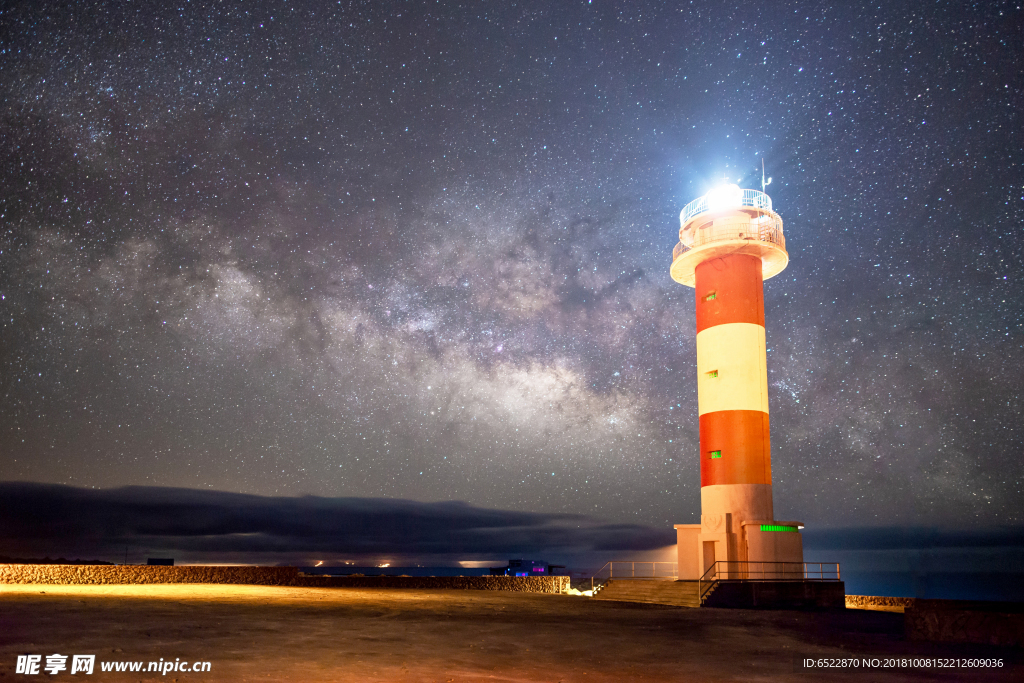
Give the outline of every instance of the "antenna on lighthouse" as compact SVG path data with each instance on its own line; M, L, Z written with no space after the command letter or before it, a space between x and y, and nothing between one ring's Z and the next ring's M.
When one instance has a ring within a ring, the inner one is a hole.
M764 192L767 185L769 185L772 181L772 177L768 177L766 182L765 176L765 172L764 161L762 157L762 192Z

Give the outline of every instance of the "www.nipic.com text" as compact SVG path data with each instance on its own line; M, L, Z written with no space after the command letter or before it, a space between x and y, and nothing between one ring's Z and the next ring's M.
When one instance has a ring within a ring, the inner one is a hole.
M67 671L72 674L93 674L96 667L96 655L66 655L56 654L43 656L37 655L18 655L15 673L29 675L45 673L51 675ZM176 657L173 661L162 658L158 661L99 661L99 670L103 672L153 672L165 675L174 672L191 672L198 673L211 671L211 662L205 661L188 662Z

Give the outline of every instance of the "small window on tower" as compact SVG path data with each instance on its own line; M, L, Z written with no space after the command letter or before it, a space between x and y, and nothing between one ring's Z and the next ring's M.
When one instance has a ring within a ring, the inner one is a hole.
M708 372L707 371L706 376L709 378L717 378L718 376L718 370L713 370Z
M713 450L715 451L710 451L710 458L713 459L718 459L722 457L722 453L721 450Z
M706 302L711 301L716 299L716 293L717 292L713 291L703 297L703 301Z

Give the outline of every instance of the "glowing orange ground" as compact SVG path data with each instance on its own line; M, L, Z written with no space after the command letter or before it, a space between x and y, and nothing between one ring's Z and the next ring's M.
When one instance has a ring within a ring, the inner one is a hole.
M0 586L0 678L9 681L370 681L508 682L531 681L798 681L1021 680L1021 651L979 646L957 646L903 641L901 614L852 610L837 613L763 612L740 610L697 610L603 602L568 596L471 591L372 590L200 585L125 586L25 586ZM97 654L97 660L210 660L212 672L155 674L100 673L27 676L14 674L17 654ZM886 671L806 672L793 664L800 657L847 657L851 656L1004 657L1005 668L987 672Z

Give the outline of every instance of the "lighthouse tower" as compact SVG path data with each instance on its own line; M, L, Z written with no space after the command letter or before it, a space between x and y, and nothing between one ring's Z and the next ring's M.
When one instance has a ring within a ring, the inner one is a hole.
M686 205L681 212L680 242L674 248L671 274L675 281L696 289L696 325L701 493L701 525L677 525L680 579L696 579L710 571L720 578L782 578L798 570L794 565L769 564L803 562L800 522L775 520L773 511L763 281L781 272L788 262L781 217L773 210L770 197L763 192L729 185L715 189Z

